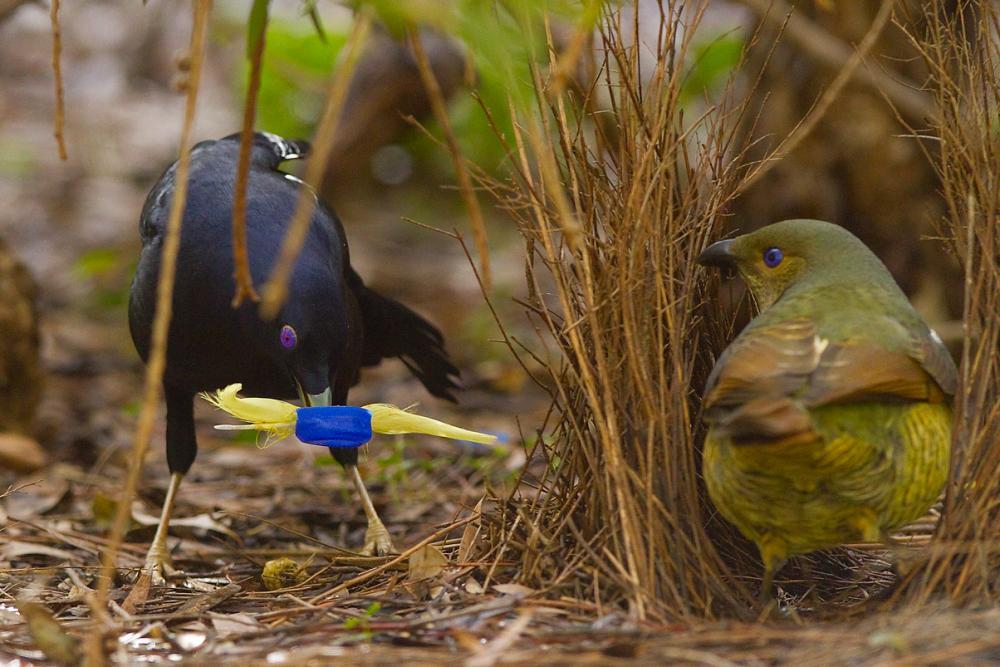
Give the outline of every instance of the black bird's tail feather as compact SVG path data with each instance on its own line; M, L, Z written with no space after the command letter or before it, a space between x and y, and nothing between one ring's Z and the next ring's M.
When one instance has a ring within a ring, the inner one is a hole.
M458 370L450 361L444 347L444 339L439 330L426 320L399 302L379 294L363 285L359 277L355 274L350 277L362 314L365 333L364 337L363 366L377 365L383 358L398 357L421 382L432 395L455 402L452 389L457 389Z

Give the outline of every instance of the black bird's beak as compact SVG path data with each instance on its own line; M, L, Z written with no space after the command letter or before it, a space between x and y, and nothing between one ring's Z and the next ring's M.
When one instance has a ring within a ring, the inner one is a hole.
M300 399L305 407L323 407L332 405L332 391L330 387L325 388L323 391L317 394L307 394L298 378L293 376Z
M736 257L733 239L727 239L715 243L707 247L698 257L696 261L699 265L729 268L735 265Z
M329 387L319 394L306 394L306 402L309 407L321 407L330 406L332 403L332 392Z

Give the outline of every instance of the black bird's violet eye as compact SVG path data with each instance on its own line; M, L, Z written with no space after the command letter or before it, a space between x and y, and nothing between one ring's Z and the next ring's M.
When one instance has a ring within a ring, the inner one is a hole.
M286 324L282 326L279 337L282 346L286 349L290 350L295 348L297 344L297 334L295 330L292 326Z
M763 256L763 260L766 266L770 268L776 268L783 260L783 253L778 247L771 247L764 252Z

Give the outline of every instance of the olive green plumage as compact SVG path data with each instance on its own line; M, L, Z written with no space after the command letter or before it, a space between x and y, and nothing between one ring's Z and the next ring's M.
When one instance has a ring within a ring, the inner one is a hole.
M705 420L709 427L702 468L710 496L720 513L758 546L765 569L763 595L769 595L771 577L788 556L855 541L873 541L920 517L936 499L947 478L951 432L950 399L958 379L954 364L938 338L920 318L878 258L845 229L820 221L790 220L709 247L699 258L700 263L735 267L747 283L761 311L722 354L709 378L705 395Z

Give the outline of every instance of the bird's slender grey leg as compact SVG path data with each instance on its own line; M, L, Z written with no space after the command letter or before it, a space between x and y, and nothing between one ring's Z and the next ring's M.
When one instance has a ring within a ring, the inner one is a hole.
M355 450L347 460L339 459L358 491L368 523L365 534L365 542L361 552L367 555L383 555L396 552L388 531L378 515L371 500L357 465L357 454ZM301 385L296 381L299 394L306 406L330 406L334 400L332 392L329 388L321 394L306 394ZM339 402L346 403L346 392L339 392L345 394ZM331 452L337 457L337 451L331 448Z
M383 555L396 552L390 536L385 526L379 517L370 498L357 465L347 465L344 470L350 475L361 498L363 507L367 518L368 524L365 534L365 543L361 553L368 555Z
M177 572L171 564L167 542L169 523L173 510L177 493L184 476L183 473L175 472L171 476L159 523L153 540L147 553L145 568L149 574L154 585L162 585L166 582L164 575L170 576Z

